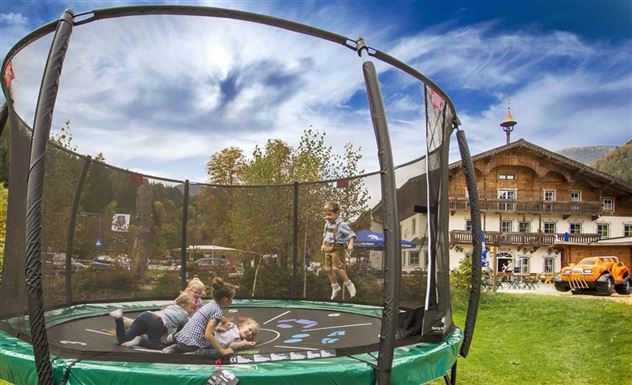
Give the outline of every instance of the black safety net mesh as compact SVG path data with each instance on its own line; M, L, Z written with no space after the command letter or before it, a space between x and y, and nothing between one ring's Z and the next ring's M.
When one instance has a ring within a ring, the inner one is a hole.
M348 275L357 288L357 297L350 299L347 290L336 300L382 306L384 301L384 244L378 240L383 231L383 208L379 174L325 164L319 174L300 174L300 164L289 173L276 175L244 174L238 184L227 185L163 178L112 166L104 159L87 157L64 147L62 143L51 141L47 147L44 184L41 257L44 306L49 310L82 303L131 301L143 299L174 299L182 288L182 282L197 277L209 286L216 275L238 286L237 298L330 301L331 289L321 250L324 222L322 210L325 201L340 203L342 217L357 234L375 234L365 245L356 247L346 258ZM445 100L428 88L424 94L421 81L409 81L402 87L415 87L420 107L425 104L425 116L419 107L414 129L428 136L428 153L424 141L408 140L404 145L417 151L417 160L396 167L397 200L402 246L400 254L402 268L400 306L407 309L418 309L429 305L448 330L452 326L448 275L447 156L453 118ZM10 188L6 242L0 302L0 315L2 328L22 337L29 334L28 315L24 275L26 195L31 129L25 121L32 108L21 104L22 117L11 103L9 107L11 159ZM18 74L31 66L17 55L13 63ZM383 76L395 85L402 75L390 71ZM385 91L396 95L396 86L384 84ZM376 153L380 149L364 148L361 153ZM366 133L371 134L370 120L366 119ZM118 135L126 129L119 124L115 128ZM73 129L78 136L83 128L78 124ZM395 104L385 112L396 114Z

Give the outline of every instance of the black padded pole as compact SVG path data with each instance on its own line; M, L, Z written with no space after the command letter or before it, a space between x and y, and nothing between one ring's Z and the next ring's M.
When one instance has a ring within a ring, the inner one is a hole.
M473 248L472 257L472 270L470 296L469 297L464 330L464 339L460 351L461 356L466 357L471 343L474 331L479 303L481 284L482 247L481 236L481 220L479 206L479 200L477 188L475 172L464 132L459 129L456 134L462 160L462 164L469 198L472 229L472 244Z
M296 287L297 274L298 254L298 246L299 224L298 217L299 209L298 211L299 197L299 183L295 181L293 188L293 234L292 253L293 257L292 268L291 293L291 297L295 300L297 298Z
M183 201L182 214L181 237L181 269L180 273L181 281L181 289L184 290L187 285L186 269L187 261L187 231L188 213L189 191L189 180L187 179L184 183Z
M65 294L67 307L73 304L72 288L72 255L75 231L76 221L81 195L88 171L92 158L88 155L85 160L79 180L77 184L73 201L70 218L68 234L66 246L65 277Z
M29 317L35 361L39 385L53 385L54 381L52 367L49 356L49 349L46 332L41 271L42 224L42 203L45 167L46 148L52 123L52 118L58 90L59 80L73 25L73 11L65 10L57 24L57 28L51 45L44 72L38 98L34 121L30 157L30 165L27 189L26 244L26 283L28 302Z
M363 71L367 92L372 121L376 138L380 168L384 224L384 239L385 244L384 253L384 302L377 363L377 384L386 385L390 384L395 336L399 307L400 282L401 270L399 222L396 197L396 188L392 153L384 105L374 64L366 59L363 64ZM359 39L359 54L363 55L366 50L361 47L364 42Z

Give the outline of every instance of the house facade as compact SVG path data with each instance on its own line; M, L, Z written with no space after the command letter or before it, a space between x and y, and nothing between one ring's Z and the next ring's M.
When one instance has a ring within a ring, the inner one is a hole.
M575 161L521 139L517 141L485 152L472 157L477 179L482 223L487 249L487 259L489 266L499 272L511 261L514 272L533 273L557 273L562 266L588 256L608 255L616 256L628 264L632 264L632 186L598 170ZM464 176L460 162L450 165L449 180L451 267L457 267L460 261L471 252L471 224Z
M593 168L521 139L473 156L472 160L476 173L481 215L481 223L484 234L488 266L499 272L510 262L514 272L531 273L557 273L562 266L588 256L615 256L632 267L632 185ZM409 178L398 190L398 204L401 238L418 243L417 249L401 251L402 271L407 272L425 270L427 226L427 218L423 210L425 193L422 177ZM472 241L468 194L461 162L450 163L448 191L450 214L449 219L450 269L458 268L460 261L472 254ZM382 231L380 216L381 204L374 208L373 231ZM382 252L371 252L371 265L380 269L382 262Z

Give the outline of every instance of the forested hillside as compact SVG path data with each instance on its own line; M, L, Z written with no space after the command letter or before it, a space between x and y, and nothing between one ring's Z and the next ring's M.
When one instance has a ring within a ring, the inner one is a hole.
M604 157L600 159L592 166L611 175L632 184L632 140L610 152Z

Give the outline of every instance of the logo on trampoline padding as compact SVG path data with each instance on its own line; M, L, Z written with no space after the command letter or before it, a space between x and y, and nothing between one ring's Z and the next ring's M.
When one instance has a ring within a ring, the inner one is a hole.
M235 385L240 381L231 371L224 369L217 369L211 376L205 385Z
M58 342L65 345L76 345L87 346L87 343L86 343L79 341L72 341L62 340Z
M331 333L322 339L321 342L323 344L333 344L339 341L341 339L337 337L341 337L346 335L346 330L338 330Z
M288 329L294 327L294 324L297 324L305 329L311 328L318 325L318 322L314 321L315 320L301 319L287 319L283 320L279 320L277 324L277 328L284 329Z

